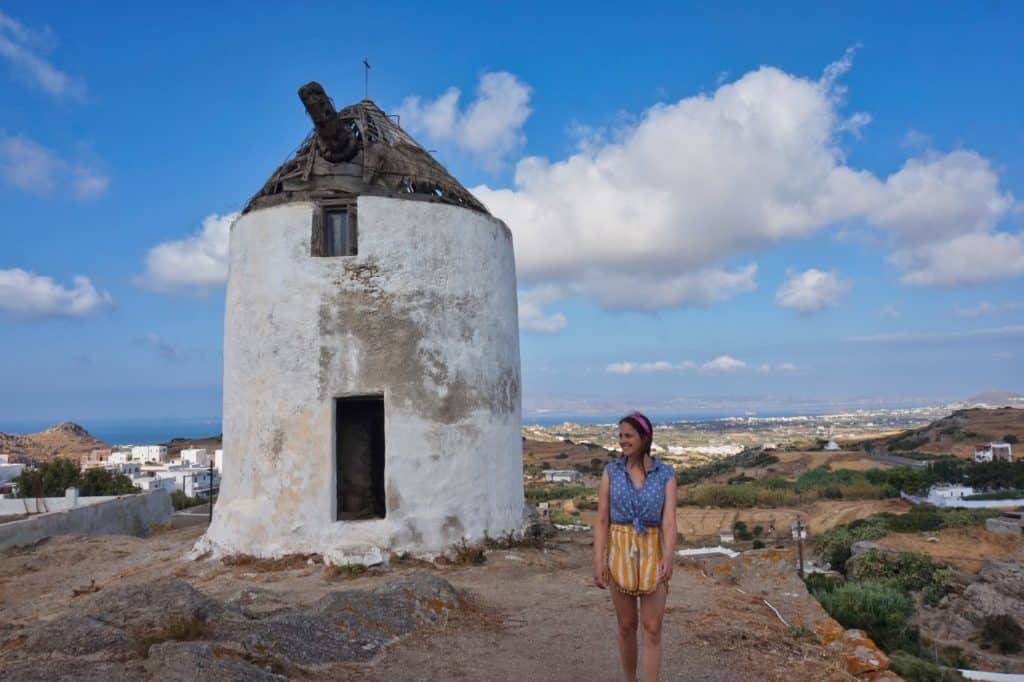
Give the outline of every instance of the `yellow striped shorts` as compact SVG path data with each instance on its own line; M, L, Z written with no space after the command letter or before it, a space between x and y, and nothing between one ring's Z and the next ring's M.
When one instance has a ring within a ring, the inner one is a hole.
M639 536L631 524L611 524L607 549L608 560L607 564L611 579L619 590L630 595L648 594L656 590L658 575L658 563L662 556L661 530L657 527L649 527Z

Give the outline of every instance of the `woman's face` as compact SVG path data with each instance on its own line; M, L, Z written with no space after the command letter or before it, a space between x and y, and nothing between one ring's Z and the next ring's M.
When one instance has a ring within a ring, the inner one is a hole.
M625 457L632 457L637 455L643 450L643 439L636 429L629 422L621 422L619 425L619 445Z

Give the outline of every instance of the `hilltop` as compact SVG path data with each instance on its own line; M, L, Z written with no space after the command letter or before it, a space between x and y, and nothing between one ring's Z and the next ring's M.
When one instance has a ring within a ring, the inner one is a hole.
M854 444L867 448L883 450L896 455L911 452L916 452L932 455L952 455L966 459L973 455L975 445L989 441L1009 438L1010 442L1024 440L1024 408L1003 407L996 409L974 408L957 410L948 416L923 427L906 430L886 438L862 441Z
M93 450L108 447L104 442L91 435L84 427L72 422L63 422L39 432L25 435L0 433L0 452L23 456L27 459L42 461L53 459L57 457L67 457L77 459Z

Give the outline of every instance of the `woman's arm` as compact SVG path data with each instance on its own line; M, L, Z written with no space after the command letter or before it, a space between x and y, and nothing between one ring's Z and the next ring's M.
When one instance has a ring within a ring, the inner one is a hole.
M667 583L672 577L677 528L676 508L677 502L677 484L674 475L666 482L661 527L662 535L662 557L659 568L660 580Z
M605 568L605 554L609 522L609 478L607 469L604 470L599 487L597 518L593 527L593 561L594 583L596 587L606 589Z

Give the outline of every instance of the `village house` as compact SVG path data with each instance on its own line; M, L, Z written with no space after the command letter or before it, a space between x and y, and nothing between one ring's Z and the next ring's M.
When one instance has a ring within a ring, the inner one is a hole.
M544 470L542 474L545 480L552 482L569 482L567 483L577 482L582 480L582 475L579 471L573 470Z
M963 499L976 493L972 487L958 484L944 483L935 484L930 487L927 499L928 502L937 506L946 506L950 501Z
M975 462L985 462L1002 461L1013 462L1012 447L1010 443L1003 441L993 441L988 443L984 443L976 445L973 458Z
M190 448L181 450L179 457L182 464L197 467L209 466L211 458L209 451L203 448Z
M271 176L231 227L224 327L223 482L213 521L195 552L271 556L314 552L337 564L381 562L387 552L436 553L465 538L473 542L520 529L523 518L520 373L515 267L510 230L374 103L366 99L338 111L318 83L309 83L298 92L315 129Z
M141 462L164 462L167 458L167 447L160 445L146 445L144 446L132 446L131 451L133 460Z

